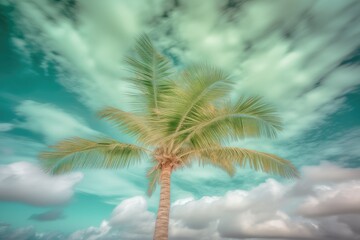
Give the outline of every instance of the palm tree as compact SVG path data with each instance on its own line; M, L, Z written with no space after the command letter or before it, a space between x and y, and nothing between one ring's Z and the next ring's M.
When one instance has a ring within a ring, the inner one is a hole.
M257 151L238 147L223 146L226 141L241 139L248 137L275 137L281 128L281 122L273 108L258 97L242 97L234 101L229 99L229 92L234 88L234 82L221 70L205 64L192 65L174 73L170 60L156 50L148 36L142 35L136 42L134 55L125 58L132 75L128 80L136 91L133 108L134 112L128 112L112 107L108 107L99 112L99 116L112 122L124 132L136 138L138 144L122 143L113 139L102 137L95 138L91 140L77 137L62 141L53 146L47 151L40 154L42 166L49 172L53 174L59 174L86 167L114 169L128 167L141 163L145 159L150 161L151 166L147 173L149 185L148 194L152 194L157 184L161 185L160 200L155 227L154 240L168 240L168 232L170 205L170 179L173 172L197 162L204 166L208 164L215 166L227 172L230 176L234 176L237 166L242 167L248 166L254 169L286 177L297 177L298 173L295 167L288 161L272 154Z

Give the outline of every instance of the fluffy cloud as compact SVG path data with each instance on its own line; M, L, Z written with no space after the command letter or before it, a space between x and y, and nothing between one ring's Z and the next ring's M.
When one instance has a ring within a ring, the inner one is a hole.
M91 227L87 229L78 231L72 234L69 238L70 240L74 239L86 239L90 240L101 239L126 239L130 240L147 239L152 239L152 235L154 230L155 220L155 215L147 210L147 203L144 197L134 197L125 200L120 203L113 211L111 216L109 220L103 221L99 227Z
M20 116L24 118L24 121L17 123L18 127L24 128L39 134L43 135L47 142L52 143L56 141L61 139L78 135L83 136L91 135L97 132L88 127L86 123L81 119L74 116L53 105L49 104L40 103L30 100L26 100L21 103L16 109L16 113Z
M7 165L0 165L0 201L14 201L26 203L34 205L59 205L68 202L74 192L74 185L82 179L82 174L78 173L73 173L68 175L56 176L50 176L46 174L36 165L26 162L18 162Z
M360 235L351 222L358 222L360 218L358 205L360 194L360 174L359 169L346 169L327 163L322 165L304 168L303 173L304 178L293 184L283 184L271 179L249 191L236 190L228 192L224 197L204 197L198 200L190 199L177 201L173 204L171 217L172 221L171 229L174 239L191 239L195 238L206 239L206 236L212 236L212 239L233 238L246 238L311 239L357 239ZM296 195L291 193L305 182L310 190ZM331 174L325 177L321 177L325 169L330 169ZM317 173L320 177L314 177Z
M355 181L344 184L340 184L336 186L332 187L326 186L319 186L315 191L315 196L310 196L300 205L299 209L299 213L305 216L323 216L341 214L347 213L350 214L360 214L360 194L358 194L360 191L360 181ZM360 178L360 172L357 177Z
M110 226L114 228L122 231L122 237L129 239L143 239L147 238L153 234L155 222L155 215L147 210L147 203L145 197L133 197L125 200L115 208L109 221Z
M318 166L306 167L302 169L304 178L294 183L281 183L271 179L248 191L242 190L229 191L223 196L209 196L198 199L190 198L181 199L174 202L171 207L170 232L170 238L175 240L196 239L242 239L246 238L267 239L343 239L354 240L360 237L358 226L360 219L359 209L360 185L360 174L359 169L349 169L327 163ZM151 239L151 235L155 218L154 214L148 211L146 202L143 197L135 197L123 201L114 210L110 219L106 220L98 227L94 227L74 233L73 237L87 236L82 239L116 239L120 237L124 239ZM305 183L310 190L293 196L294 190ZM322 172L328 170L332 173L328 176L322 178Z
M225 239L299 239L322 240L329 239L354 240L360 237L359 225L360 221L359 202L360 192L359 169L350 169L337 166L327 163L322 165L303 168L303 178L294 183L281 183L275 180L271 179L248 191L242 190L229 191L223 196L209 196L198 199L191 198L179 199L172 203L170 219L170 238L175 240L206 239L216 240ZM118 239L130 240L151 239L155 222L155 214L149 211L146 199L142 197L132 197L121 202L113 211L109 219L105 219L99 227L92 227L74 232L69 236L63 236L59 239L107 240ZM35 234L34 229L18 229L10 231L8 226L3 226L0 230L0 237L6 227L8 236L12 234L32 234L38 236L34 239L43 239L51 233ZM293 194L294 189L305 182L310 190L296 195ZM333 178L322 178L320 173L330 168ZM320 178L312 178L317 172ZM347 172L351 177L345 177Z

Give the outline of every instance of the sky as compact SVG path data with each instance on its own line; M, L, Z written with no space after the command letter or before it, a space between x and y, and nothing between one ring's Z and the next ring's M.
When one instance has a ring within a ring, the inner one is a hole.
M111 170L84 170L57 176L47 175L39 166L37 155L51 145L67 137L107 135L124 142L134 143L134 139L102 120L97 119L96 112L106 106L117 107L127 111L131 110L127 93L130 88L125 79L127 72L122 58L131 52L132 45L139 34L148 33L158 50L171 59L176 69L180 69L188 64L205 61L227 71L237 82L231 96L259 95L278 108L284 122L284 130L277 139L247 139L230 144L273 153L292 161L301 173L301 179L289 180L247 169L239 169L233 179L216 168L195 166L174 173L172 177L170 228L170 240L199 239L278 239L351 240L360 238L360 2L356 0L261 0L103 0L0 0L0 239L121 240L152 239L159 195L158 189L150 199L146 194L147 184L145 174L147 162L131 169Z

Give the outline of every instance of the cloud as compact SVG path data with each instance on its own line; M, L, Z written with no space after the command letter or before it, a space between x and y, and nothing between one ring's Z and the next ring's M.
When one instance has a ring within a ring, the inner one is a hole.
M23 228L19 228L15 230L13 229L8 225L2 224L0 227L0 237L3 239L13 240L24 239L29 239L29 237L31 237L35 236L35 231L33 228L29 227Z
M0 123L0 132L5 132L10 131L14 128L14 124L10 123Z
M344 95L359 85L359 67L355 65L343 64L357 49L358 43L354 40L360 30L354 26L359 25L358 13L360 6L356 0L339 1L335 0L306 0L293 3L285 0L280 0L273 3L258 0L241 2L211 0L204 4L200 0L172 2L158 0L149 2L137 1L106 1L99 6L98 1L79 1L72 7L59 3L55 4L45 1L15 1L15 13L17 25L25 37L14 39L20 50L25 48L35 52L40 49L44 54L44 67L51 62L59 63L60 81L67 89L78 94L80 100L93 109L106 105L112 105L128 108L126 93L130 86L122 80L126 75L122 61L136 35L144 31L151 32L157 46L177 62L179 66L193 62L205 60L228 70L238 81L234 94L259 94L278 107L285 124L284 138L297 137L323 123L328 116L344 106ZM53 21L47 21L50 15Z
M155 218L154 213L148 211L146 201L144 197L134 197L122 201L113 211L109 220L104 220L99 227L91 227L87 229L78 231L70 235L69 240L85 239L89 240L102 239L125 239L129 240L148 239L152 239L155 222Z
M177 200L171 204L170 227L170 238L175 240L196 239L210 239L214 240L227 239L243 239L247 238L264 239L309 239L316 240L335 239L354 240L360 238L360 233L357 223L360 222L359 202L360 192L359 169L349 169L327 163L318 166L304 167L302 170L304 178L294 183L281 183L273 179L269 179L265 182L249 190L238 190L228 191L224 196L206 196L199 199L189 198ZM142 197L133 197L123 201L115 208L110 218L106 220L98 227L94 227L76 232L72 236L82 240L81 236L92 239L122 239L151 239L152 230L154 225L155 215L147 210L146 200ZM297 195L291 195L292 191L305 182L310 190ZM331 169L330 177L321 177L321 173L327 169ZM314 178L317 172L320 177ZM349 178L344 174L349 172Z
M48 205L61 205L67 203L73 195L74 191L74 185L82 179L82 173L74 173L66 175L56 176L51 176L46 174L36 165L26 162L18 162L6 165L0 165L0 201L13 201L27 203L27 204L43 206Z
M111 239L111 237L106 237L112 233L108 232L110 231L111 227L109 226L107 221L103 221L100 226L101 227L89 227L88 229L82 230L77 231L73 233L69 236L68 240L95 240L100 239L105 236L106 238Z
M294 184L283 184L271 179L248 191L239 190L227 192L225 196L213 197L204 197L197 200L193 199L181 200L173 204L171 214L173 234L178 235L179 239L190 239L199 236L212 236L216 239L229 238L239 239L244 238L253 238L266 239L270 238L287 239L358 239L358 233L350 222L359 221L360 217L358 204L360 195L360 174L359 169L347 169L327 163L319 166L306 167L302 168L303 178ZM290 194L305 182L310 190L299 193L295 196ZM330 175L321 178L323 172L331 168ZM314 177L318 173L319 177ZM188 233L186 237L184 232Z
M145 197L132 197L134 198L127 199L121 202L113 211L111 217L108 224L114 228L122 230L122 234L124 238L133 239L139 239L139 238L152 236L155 224L155 215L147 210L147 203ZM136 231L132 230L136 229Z
M360 214L358 205L360 194L360 183L358 174L354 174L353 178L341 177L346 172L352 173L355 169L349 169L327 163L322 165L302 168L304 178L294 183L281 183L273 179L269 179L265 182L249 190L236 190L228 191L225 195L213 196L206 196L198 199L190 198L180 199L173 202L171 206L170 223L170 238L175 240L198 239L202 240L209 239L213 240L228 239L276 239L297 240L301 239L318 240L332 239L353 240L360 238L360 231L358 227L360 222ZM151 239L155 223L155 214L149 211L146 198L139 196L126 199L116 207L108 219L104 219L99 227L90 227L73 233L60 239L108 240L117 239L132 240ZM311 191L303 192L295 196L290 194L301 182L307 182ZM333 178L311 178L312 174L324 172L324 166L332 170ZM9 232L25 232L34 234L30 228L15 230ZM9 231L9 226L4 225L0 230L0 237L6 227ZM51 233L44 233L40 235L36 232L36 236L47 236ZM34 239L47 239L38 237ZM307 180L306 176L310 176Z
M303 178L314 183L319 182L340 182L348 180L360 180L360 169L358 168L345 168L332 164L328 162L321 162L323 163L319 166L305 166L302 168L303 172ZM319 171L319 168L323 169L321 170L323 171Z
M294 184L292 188L288 193L289 196L300 196L308 194L317 195L321 196L322 194L326 195L326 186L330 184L331 185L338 183L353 181L360 181L360 168L346 168L336 165L332 163L323 161L320 165L312 166L306 166L302 167L302 179ZM318 189L314 189L313 186L317 184L319 185L324 184ZM347 185L344 189L339 184L338 191L346 190ZM330 192L332 192L333 188Z
M301 215L313 217L320 216L324 216L342 214L348 213L349 214L360 214L360 181L355 181L344 184L340 184L336 186L332 187L324 186L319 186L315 191L315 196L311 196L307 197L303 203L299 207L299 212ZM357 177L360 178L360 172Z
M123 55L128 49L131 42L136 35L143 31L145 23L150 21L155 12L161 12L162 7L159 1L146 2L142 1L106 1L100 4L97 0L78 1L72 6L61 4L53 4L47 1L39 1L15 2L15 11L18 15L17 22L25 35L25 39L19 38L14 39L20 49L39 49L45 56L42 66L46 69L54 62L59 65L59 80L67 89L78 94L81 101L92 108L98 108L105 105L120 105L125 107L123 91L129 87L120 80L124 77L124 72L121 66ZM157 11L148 11L148 9L156 6ZM55 21L46 21L50 16ZM39 30L43 34L36 34Z
M42 213L30 215L29 219L39 221L53 221L65 218L65 216L62 211L57 209L53 209Z
M64 234L58 233L44 233L36 232L36 230L32 227L15 228L10 225L6 224L0 223L0 239L13 240L23 240L27 239L42 240L62 240L66 239Z
M352 37L359 34L360 30L352 27L354 23L359 24L359 20L356 16L360 6L356 1L349 0L345 1L300 1L295 3L281 0L274 3L270 3L266 1L250 1L233 6L224 6L225 2L213 0L204 5L199 1L182 1L179 8L175 9L166 23L173 33L166 42L165 47L178 48L173 52L185 63L205 59L230 71L238 81L238 86L233 94L259 94L278 107L285 124L284 138L298 136L322 123L331 114L344 105L343 96L359 84L359 67L345 65L341 63L356 51L358 44ZM181 42L182 46L176 46L174 38ZM327 4L331 4L331 9L326 8Z
M26 100L16 107L16 111L17 115L23 117L24 121L19 122L17 126L34 132L43 135L46 141L50 143L54 143L55 141L70 137L77 136L75 135L86 136L96 134L97 132L88 127L84 120L64 111L56 106L51 104L35 102L36 101Z

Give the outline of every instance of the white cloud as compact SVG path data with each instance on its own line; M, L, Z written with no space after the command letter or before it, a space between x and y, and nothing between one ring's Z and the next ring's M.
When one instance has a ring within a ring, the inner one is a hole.
M16 43L20 43L20 48L34 46L39 47L46 55L42 66L46 68L50 62L54 61L61 65L60 70L60 82L70 90L78 94L81 100L91 108L98 108L105 105L125 106L124 101L124 90L129 87L120 80L124 77L124 72L121 66L123 55L136 35L143 31L145 23L149 21L157 11L161 12L162 7L159 1L146 2L142 1L105 1L101 2L94 0L77 1L73 10L75 12L67 12L77 20L73 21L63 14L65 10L62 4L54 5L47 1L36 1L14 2L19 15L18 22L25 34L26 40L16 39ZM147 11L151 7L156 7L156 11ZM55 21L48 21L49 15ZM43 34L36 34L37 30ZM69 70L72 74L66 74Z
M230 191L222 197L204 197L198 200L191 199L175 202L172 206L172 226L181 237L183 231L187 232L191 230L193 235L178 239L194 238L203 235L204 230L210 236L221 236L214 239L231 238L263 238L296 239L300 238L311 239L357 239L359 234L349 222L360 219L359 208L358 204L360 195L360 174L359 169L348 169L326 163L321 165L303 168L303 178L295 184L282 184L270 179L249 191ZM291 194L304 182L309 190L301 192L295 196ZM328 170L329 174L325 178L323 172Z
M345 168L332 164L328 162L323 162L318 166L305 166L302 168L303 172L303 178L314 183L319 182L339 182L348 180L360 180L360 169L358 168ZM321 168L321 171L319 171L319 168Z
M77 231L73 233L69 236L68 240L93 240L100 239L108 234L110 234L109 232L111 228L108 223L107 221L103 221L100 226L101 227L89 227L88 229L82 230Z
M69 238L70 240L85 239L89 240L102 239L125 239L129 240L152 239L152 235L154 230L155 218L154 213L147 211L147 204L145 198L141 197L134 197L122 201L113 211L109 220L104 220L99 227L91 227L87 229L78 231L72 234Z
M284 137L296 137L313 128L318 126L331 114L343 106L345 94L359 84L360 67L340 65L357 47L356 37L360 30L354 26L358 25L360 20L356 17L360 7L356 0L319 0L315 2L311 0L292 2L281 0L271 3L264 1L247 1L234 8L227 6L225 1L211 0L204 4L200 0L188 1L178 1L178 8L170 2L160 1L103 1L100 8L98 1L78 1L71 13L75 20L62 13L63 5L41 1L41 10L35 1L16 1L17 23L25 35L26 40L16 39L16 43L21 42L19 50L25 46L38 46L46 55L44 62L54 61L60 64L62 70L70 71L71 75L61 76L61 83L69 89L77 93L81 100L91 108L98 108L105 105L127 107L128 98L123 96L130 88L122 79L125 75L121 61L136 35L144 31L150 31L156 40L156 44L180 61L180 64L204 60L225 68L238 79L238 86L234 94L245 93L260 94L278 106L286 127ZM49 15L54 21L46 21Z
M74 173L66 175L56 176L51 176L46 174L36 165L26 162L17 162L10 164L0 166L0 201L13 201L26 203L34 205L60 205L69 201L74 192L74 185L82 179L82 173Z
M170 238L175 240L198 239L203 240L208 239L212 240L229 239L308 239L312 240L339 239L354 240L360 238L360 232L358 228L360 221L360 214L358 205L360 194L360 183L358 174L354 174L350 177L343 177L345 172L353 173L359 169L348 169L328 164L303 168L304 178L293 184L284 184L271 179L248 191L242 190L228 191L224 196L203 197L199 199L189 198L176 200L171 204L170 227ZM110 217L104 220L99 227L90 227L86 229L77 231L70 235L68 239L106 240L119 239L129 240L152 239L155 222L155 214L149 211L146 199L139 196L124 200L114 209ZM36 239L45 239L50 233L39 234L30 229L15 231L6 232L0 230L0 236L10 236L23 233L34 235ZM295 196L289 195L301 182L308 182L311 190ZM313 178L310 176L324 171L324 166L331 170L333 178Z
M64 111L56 106L49 104L41 103L29 100L26 100L16 107L16 111L17 115L25 118L24 121L18 123L17 126L43 135L47 142L52 143L59 140L69 137L78 136L78 135L83 136L93 135L97 132L88 127L84 120L76 117L71 114Z
M303 178L294 183L283 184L271 179L248 191L242 190L228 191L224 196L207 196L199 199L189 198L177 200L171 204L170 225L170 238L178 240L193 239L209 239L213 240L228 239L245 239L249 238L264 239L310 239L314 240L337 239L343 239L354 240L360 238L360 232L357 225L360 221L359 203L360 193L359 169L348 169L327 163L317 166L303 168ZM95 239L116 239L120 237L124 239L151 239L151 235L155 218L154 214L148 211L146 200L142 197L135 197L125 200L115 208L110 218L104 221L100 227L94 227L80 231L75 234L80 240L81 233L94 233L86 236ZM304 182L307 182L309 190L295 196L290 193ZM324 178L320 174L326 169L330 169L332 174ZM316 173L320 173L318 178L313 177ZM349 172L349 178L344 174Z
M14 124L10 123L0 123L0 132L3 132L10 131L15 127Z
M352 27L354 23L360 24L359 19L355 20L360 7L356 1L347 0L343 1L305 1L292 2L280 0L275 2L259 1L250 1L242 4L240 8L224 10L224 2L213 0L204 5L199 1L182 1L181 7L174 12L169 22L176 38L183 41L179 55L185 63L198 60L205 60L229 70L238 79L238 87L234 95L248 93L259 94L278 106L286 126L284 137L291 137L300 135L305 131L317 126L331 114L341 107L343 103L342 96L360 83L360 67L339 66L344 59L356 50L358 43L353 38L360 33L359 29ZM331 10L326 6L331 5Z
M299 213L305 216L322 216L342 214L360 214L360 181L353 181L345 184L341 184L331 187L325 185L319 186L315 189L315 195L310 196L306 198L304 202L299 206ZM360 174L359 172L357 178L360 178Z
M147 211L147 203L145 197L132 197L134 198L127 199L121 202L113 211L110 219L109 224L114 228L122 229L124 231L128 231L133 229L137 229L132 233L134 234L147 236L152 235L154 229L155 221L155 217L154 213Z
M300 196L308 194L317 195L318 193L322 193L326 196L326 191L322 192L319 190L324 189L326 190L328 185L332 185L348 181L360 181L360 168L347 168L341 167L332 163L323 161L320 165L312 166L306 166L302 167L302 179L296 182L292 188L287 194L290 196ZM312 187L317 184L321 186L318 190ZM346 190L348 185L343 189L339 187L338 191L341 190ZM334 189L330 189L332 194Z

